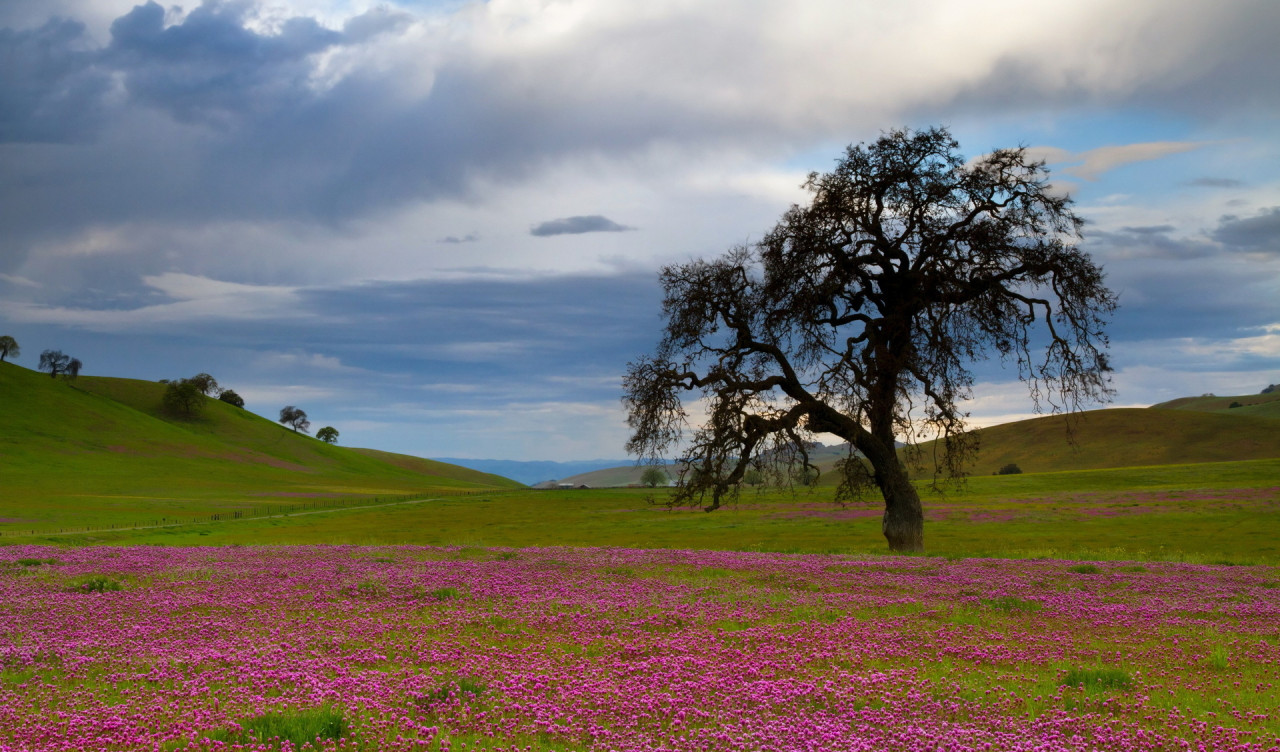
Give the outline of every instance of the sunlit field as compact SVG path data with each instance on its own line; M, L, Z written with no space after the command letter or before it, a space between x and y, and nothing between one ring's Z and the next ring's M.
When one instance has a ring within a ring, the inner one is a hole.
M1150 563L880 557L604 548L321 547L77 548L14 546L0 554L0 750L342 749L347 750L1065 750L1267 750L1280 744L1280 572L1276 568Z

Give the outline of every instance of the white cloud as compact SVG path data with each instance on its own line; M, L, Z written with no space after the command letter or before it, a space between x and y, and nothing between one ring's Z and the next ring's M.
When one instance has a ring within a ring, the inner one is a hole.
M354 374L367 373L365 369L344 365L339 358L316 353L299 352L273 352L261 353L254 358L253 365L259 368L270 370L294 371L319 370L334 373L350 373Z
M7 282L14 285L32 288L39 288L44 286L40 283L17 275L0 274L0 280Z
M14 321L42 324L54 324L97 331L164 330L195 321L248 320L263 318L292 318L309 316L301 307L297 288L230 283L182 273L168 273L142 278L147 286L171 298L172 302L122 309L94 309L0 300L0 314Z
M1103 146L1077 153L1053 146L1027 147L1027 156L1033 160L1042 160L1059 172L1090 181L1095 181L1106 172L1127 164L1158 159L1171 155L1192 151L1203 147L1208 142L1180 142L1162 141Z
M1080 160L1080 164L1063 168L1062 172L1092 181L1096 180L1105 172L1130 163L1152 160L1201 148L1205 144L1198 142L1149 142L1143 143L1098 147L1073 156L1070 161Z
M1114 376L1116 385L1125 402L1138 406L1147 406L1179 398L1211 393L1226 396L1258 393L1266 386L1277 381L1275 368L1228 370L1210 368L1190 370L1173 367L1145 365L1136 365L1118 371Z
M251 384L244 386L237 385L234 389L246 402L246 407L256 412L265 409L265 414L270 415L271 407L262 408L263 405L280 405L293 404L305 407L302 403L309 401L335 400L343 394L334 388L300 384L289 385L267 384Z
M1189 356L1205 361L1231 362L1247 356L1280 359L1280 331L1276 331L1276 325L1267 326L1266 333L1261 335L1214 341L1199 339L1181 340L1172 346Z

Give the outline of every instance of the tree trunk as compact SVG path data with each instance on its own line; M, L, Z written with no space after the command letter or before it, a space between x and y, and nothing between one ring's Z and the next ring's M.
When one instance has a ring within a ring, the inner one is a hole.
M923 511L920 498L897 454L890 421L882 420L878 435L864 429L855 421L825 405L819 405L809 414L808 427L816 433L830 432L850 441L863 455L872 466L874 480L885 501L885 510L882 520L882 531L892 552L923 552Z
M898 465L890 468L876 468L875 474L877 483L885 500L885 509L882 521L882 531L892 552L923 552L923 509L918 493L910 482L905 469Z

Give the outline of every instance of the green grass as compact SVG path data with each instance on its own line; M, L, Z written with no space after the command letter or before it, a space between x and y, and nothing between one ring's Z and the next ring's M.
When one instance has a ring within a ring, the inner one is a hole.
M1242 395L1221 397L1217 396L1185 397L1152 406L1161 409L1172 409L1229 413L1233 415L1247 415L1280 419L1280 391L1269 394ZM1239 406L1233 408L1232 403Z
M1008 613L1033 613L1041 610L1042 606L1039 602L1006 595L990 599L981 599L981 603L987 608Z
M209 398L199 419L177 421L159 408L164 385L139 380L83 376L73 381L54 379L5 362L0 365L0 394L20 407L0 412L0 534L17 529L51 530L182 521L216 514L253 516L268 508L315 507L416 494L521 487L514 481L446 464L395 454L334 446L294 432L261 416Z
M1128 690L1133 687L1133 678L1126 670L1118 668L1103 667L1101 668L1074 668L1067 671L1060 681L1060 686L1073 687L1082 687L1087 691Z
M263 714L251 717L238 723L237 729L214 729L201 734L204 739L235 745L254 743L265 743L276 749L281 749L287 741L293 750L297 750L308 744L314 749L316 740L339 740L349 732L349 726L341 710L326 706L321 707ZM167 745L167 749L174 750L184 747L186 742Z
M1260 413L1247 414L1239 408L1220 413L1186 409L1118 408L1088 411L1072 416L1046 416L977 430L980 448L970 471L973 475L990 475L1006 464L1017 464L1025 473L1186 464L1275 458L1280 457L1280 416ZM828 484L837 482L830 464L821 464ZM931 444L924 444L924 463L929 463ZM1269 403L1280 409L1280 401Z
M103 593L117 591L124 589L124 584L117 580L103 575L87 575L72 580L70 584L71 589L77 592L92 593Z
M799 492L744 490L738 502L709 515L697 509L668 509L645 501L665 490L532 491L486 474L402 455L330 446L221 402L211 401L200 421L169 420L158 410L162 385L134 380L86 377L66 383L5 363L0 368L0 393L21 395L24 409L4 412L0 422L0 543L204 545L255 544L432 544L491 556L480 547L597 546L851 553L883 553L879 499L842 507L833 504L830 484ZM1269 419L1187 410L1112 410L1086 413L1077 428L1078 450L1063 444L1061 417L1021 423L1023 455L992 458L994 465L1016 460L1025 474L996 476L977 471L963 484L940 493L921 490L926 513L925 540L928 553L955 558L980 556L1075 558L1095 562L1148 559L1264 564L1280 560L1280 458L1171 465L1168 451L1154 465L1035 472L1037 466L1063 464L1049 456L1050 449L1083 462L1132 441L1141 457L1159 453L1149 434L1184 430L1189 447L1224 441L1221 420L1235 427L1234 452L1277 424ZM365 508L342 507L468 490L489 489L480 495ZM998 451L1003 435L996 427L983 433L989 453ZM267 509L320 512L288 517L260 515ZM82 534L44 534L87 527L120 529ZM177 526L133 530L133 526L154 522ZM1140 440L1123 431L1136 426L1148 437ZM1268 441L1280 441L1280 431L1269 430Z
M647 490L523 491L285 518L219 521L211 524L77 536L0 539L9 542L148 544L171 545L347 544L366 545L422 544L454 547L456 557L497 558L512 552L490 552L482 547L605 546L867 554L885 553L878 501L844 507L833 504L831 488L808 493L744 493L738 503L708 514L696 509L668 509L647 503ZM925 493L925 542L929 554L951 557L1071 558L1097 563L1110 561L1163 560L1209 563L1270 563L1280 561L1280 459L1245 462L976 477L963 488L944 495Z

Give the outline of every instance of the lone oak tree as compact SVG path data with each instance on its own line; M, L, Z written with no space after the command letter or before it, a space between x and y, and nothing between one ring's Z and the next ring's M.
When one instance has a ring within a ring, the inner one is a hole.
M296 432L301 431L307 434L310 424L307 415L302 409L290 405L281 409L279 415L278 422L290 426Z
M885 500L882 531L894 551L923 551L923 509L896 445L936 437L932 476L958 477L977 446L959 403L970 397L974 378L967 364L996 354L1016 367L1038 409L1077 410L1084 402L1109 399L1106 323L1117 302L1097 264L1077 246L1083 221L1071 210L1071 199L1051 191L1044 163L1030 160L1024 148L1002 149L967 163L946 128L892 131L870 144L851 145L832 173L811 173L803 186L813 195L808 206L793 206L761 241L718 257L663 268L665 332L656 352L629 364L623 394L632 433L627 451L651 462L677 446L690 467L669 502L717 509L752 469L768 469L777 479L812 479L816 470L807 452L816 434L834 434L850 444L850 453L839 465L838 498L850 498L874 486ZM705 421L684 436L691 423L681 395L691 392L704 401Z
M38 369L49 372L52 378L56 378L58 375L66 373L73 359L59 350L55 350L50 349L41 352ZM77 374L80 366L77 359Z
M20 347L16 340L11 335L4 335L0 337L0 362L4 362L6 356L16 356L20 355Z

